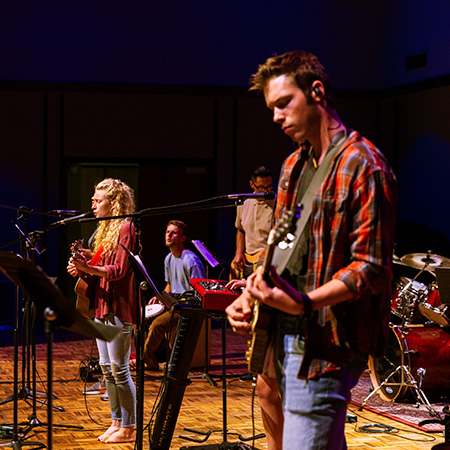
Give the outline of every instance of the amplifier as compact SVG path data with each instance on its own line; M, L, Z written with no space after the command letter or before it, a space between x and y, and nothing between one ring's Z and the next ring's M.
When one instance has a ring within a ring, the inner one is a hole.
M210 310L215 310L224 311L226 307L234 301L240 294L237 293L225 287L227 282L223 280L207 279L191 278L190 284L194 290L196 296L202 303L202 308Z

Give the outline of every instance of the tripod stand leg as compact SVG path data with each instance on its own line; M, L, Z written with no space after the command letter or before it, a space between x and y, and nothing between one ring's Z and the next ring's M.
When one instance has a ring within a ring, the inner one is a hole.
M20 449L24 446L32 446L36 449L45 448L45 444L30 441L24 442L19 439L18 426L18 390L19 392L18 383L18 307L19 287L16 285L16 295L15 310L16 308L14 331L14 365L13 369L14 387L14 393L12 397L13 403L13 422L12 441L5 444L0 444L0 447L10 447L16 450ZM2 404L6 402L5 400Z
M420 387L417 386L417 382L412 376L408 369L406 367L404 368L406 376L408 379L408 384L414 391L416 397L418 401L422 403L428 410L431 416L438 417L439 417L439 415L432 407L425 394Z
M362 411L366 403L384 386L388 383L390 378L402 369L403 366L398 366L381 384L377 387L366 397L361 405L357 410ZM395 383L401 386L404 384L401 382L399 383Z
M432 407L425 394L420 387L418 387L417 382L413 377L408 368L404 365L400 365L392 372L389 375L383 382L366 397L361 405L358 409L360 412L364 407L365 405L370 399L374 394L381 390L382 387L388 384L390 378L394 376L396 373L401 372L402 376L400 383L391 383L391 384L400 386L406 388L412 388L418 401L422 403L428 410L431 416L440 416ZM392 401L395 399L394 397Z

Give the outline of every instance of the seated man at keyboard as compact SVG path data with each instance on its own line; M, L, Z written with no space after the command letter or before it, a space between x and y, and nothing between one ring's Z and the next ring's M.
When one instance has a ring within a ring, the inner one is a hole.
M167 293L176 294L181 294L190 289L189 282L191 278L205 278L205 270L203 265L199 258L190 250L185 247L188 234L188 228L186 224L179 220L171 220L167 226L165 236L165 245L169 248L170 252L165 258L164 265L166 286L164 289ZM147 368L151 370L159 370L159 364L156 355L157 351L164 339L165 335L170 335L170 333L176 329L179 317L178 313L173 314L173 307L155 318L150 325L146 339L144 349L144 357ZM149 302L149 304L157 302L157 298L153 297Z

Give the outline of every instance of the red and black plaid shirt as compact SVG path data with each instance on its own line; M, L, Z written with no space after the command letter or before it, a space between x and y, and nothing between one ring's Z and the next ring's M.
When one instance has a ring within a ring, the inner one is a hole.
M314 316L314 320L326 333L326 345L338 347L347 346L354 352L381 356L386 348L389 326L391 293L390 284L392 276L392 260L397 200L396 179L384 156L373 144L353 130L332 162L330 171L314 198L310 220L310 237L306 291L314 290L332 279L342 280L354 295L352 300L333 306L321 308ZM292 171L302 152L309 151L304 146L285 159L281 170L275 217L280 217L283 211L291 208L295 200L297 181L292 189ZM317 377L326 372L340 368L338 364L320 358L321 350L317 351L309 345L306 339L305 355L309 352L307 378Z

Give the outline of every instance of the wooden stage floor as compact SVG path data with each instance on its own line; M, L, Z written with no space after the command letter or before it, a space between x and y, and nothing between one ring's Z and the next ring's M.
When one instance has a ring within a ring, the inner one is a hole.
M103 444L96 439L109 425L109 404L100 400L100 395L82 395L83 382L78 379L80 363L90 356L91 340L54 343L54 372L53 392L57 397L52 404L64 407L64 411L53 411L53 448L66 450L95 449L132 450L134 444ZM203 378L194 378L186 390L170 449L178 449L184 446L195 449L200 444L186 440L180 436L201 438L201 435L186 431L185 428L206 432L214 430L204 445L223 443L222 391L220 377L222 367L219 350L221 337L220 330L212 330L212 358L209 372L217 382L216 388ZM371 449L400 450L430 449L444 440L442 434L425 434L400 423L367 411L360 412L351 404L348 412L357 415L357 424L346 424L346 436L349 449L367 450ZM235 442L252 436L252 381L240 381L239 375L246 372L244 357L246 337L237 336L227 329L227 404L228 442ZM13 394L13 347L0 347L0 402ZM148 423L164 373L146 371L144 406L144 426ZM25 437L25 442L32 441L47 443L47 427L41 424L47 422L47 408L39 403L35 416L39 423ZM37 381L37 392L45 391L47 386L46 361L46 344L37 344L36 349ZM13 401L0 405L0 419L1 431L13 423ZM25 427L21 423L29 423L29 418L32 414L32 402L21 399L18 401L19 429ZM369 424L381 424L396 428L393 433L360 433L356 428ZM256 434L264 432L257 398L254 409L254 427ZM255 449L267 449L265 438L254 441ZM11 439L4 436L0 438L0 446L9 446ZM144 430L143 449L149 449L148 433ZM27 376L24 382L19 368L19 385L27 384ZM82 430L68 428L67 425L83 426ZM191 375L201 375L203 371L195 370ZM248 445L252 445L252 441L244 441ZM43 396L36 397L45 400Z

